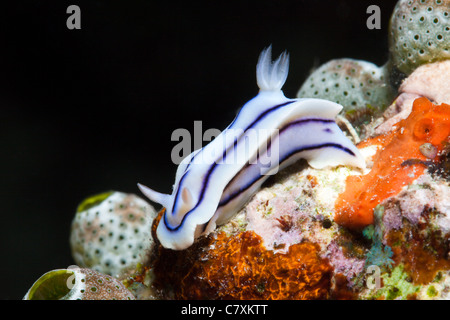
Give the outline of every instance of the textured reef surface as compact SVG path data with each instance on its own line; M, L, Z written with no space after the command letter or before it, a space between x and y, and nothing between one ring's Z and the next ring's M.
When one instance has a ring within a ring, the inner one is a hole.
M299 88L298 97L322 98L339 103L344 107L337 120L340 127L355 144L365 159L365 171L346 166L321 169L314 169L302 160L269 178L232 220L205 236L200 237L187 249L178 251L166 249L157 241L156 230L165 209L156 210L140 196L113 191L91 197L80 204L73 221L70 238L73 257L78 267L50 271L39 278L26 294L25 299L335 299L450 299L450 88L447 83L450 78L450 0L434 1L400 0L392 13L389 34L389 60L381 68L369 62L348 58L329 61L315 70Z

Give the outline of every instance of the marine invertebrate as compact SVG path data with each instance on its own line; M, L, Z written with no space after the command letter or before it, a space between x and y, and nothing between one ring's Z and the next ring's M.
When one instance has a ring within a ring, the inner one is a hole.
M379 239L375 239L373 244L366 256L366 260L365 265L368 266L374 265L378 266L382 268L389 268L393 266L394 261L391 259L393 255L392 249L388 246L384 246Z
M415 180L424 172L425 166L416 162L407 162L411 159L428 160L420 151L420 146L425 143L429 143L436 147L439 153L443 148L445 142L449 139L450 131L450 104L433 105L427 98L415 99L412 111L408 118L399 122L391 133L368 140L359 144L360 148L373 144L383 146L374 157L374 166L368 174L361 176L351 176L347 179L345 191L339 196L335 206L335 222L348 228L361 229L368 225L373 223L373 209L384 200L399 193L403 187ZM439 161L436 157L433 161Z
M287 232L291 230L294 224L290 215L284 215L275 219L279 222L279 226L282 231Z
M388 83L388 76L386 67L379 67L372 63L366 61L347 58L335 59L324 64L314 71L305 81L297 93L297 97L302 98L320 98L329 100L343 105L342 115L351 121L359 129L360 125L370 121L372 117L379 115L391 102L394 93L391 87Z
M155 277L155 286L159 288L170 286L173 290L174 298L183 299L322 299L328 298L331 285L332 267L328 264L328 260L319 257L319 247L313 243L305 242L292 245L286 253L277 253L264 247L261 237L251 231L246 231L229 237L223 233L219 233L216 240L209 238L205 239L201 247L192 246L185 252L180 252L161 249L159 258L153 270ZM184 263L176 263L179 259Z
M450 60L446 60L437 62L421 65L410 74L401 84L398 90L398 96L383 114L384 122L380 124L378 122L374 131L375 134L384 134L392 130L394 125L401 120L407 118L412 109L413 101L420 97L426 97L435 104L450 103L450 88L447 84L447 80L450 76Z
M151 224L156 213L151 205L141 198L133 194L127 194L120 192L109 192L90 197L83 201L79 206L76 214L72 222L70 238L70 243L74 260L79 266L90 268L99 272L115 276L119 275L128 269L135 267L138 262L145 258L146 252L153 244L150 233Z
M411 74L418 66L425 64L450 58L450 0L444 0L430 1L422 0L399 0L393 12L390 23L389 41L390 57L390 63L401 72L407 75Z
M436 201L436 207L422 206L418 205L419 210L415 209L415 203L401 203L405 196L389 201L391 205L397 203L401 215L408 218L403 220L401 228L395 229L390 229L386 234L385 238L386 242L392 249L394 253L394 260L396 264L402 264L414 283L422 285L430 283L441 271L450 270L449 251L449 243L448 241L449 233L445 226L440 223L441 218L448 220L449 210L438 212L444 208ZM422 211L418 217L413 216L408 212L412 210ZM434 196L435 199L429 199L429 204L431 204L438 199ZM426 203L422 198L419 202ZM449 202L444 199L444 203Z
M23 298L25 300L134 300L135 298L131 292L119 281L114 277L102 274L90 269L84 268L73 268L71 269L58 269L50 271L41 276L32 286Z
M372 246L366 256L365 266L368 267L372 265L375 265L383 269L387 269L391 268L394 263L392 259L393 253L392 249L388 246L383 245L384 229L383 222L384 206L378 205L374 210L374 225L371 225L365 228L363 232L364 236L372 241Z
M257 81L260 91L258 95L244 105L232 123L208 145L186 157L178 167L173 191L171 195L158 193L142 185L138 185L142 192L152 200L163 205L166 209L157 229L158 239L164 247L181 250L191 246L195 239L214 230L216 226L227 222L248 200L268 177L301 158L306 159L312 167L323 168L327 166L348 165L364 168L365 163L357 148L348 140L336 124L334 119L343 106L323 99L287 99L281 90L287 76L288 66L288 57L284 52L273 64L271 60L271 47L262 52L257 67Z
M446 81L450 75L450 60L446 60L425 64L415 69L413 73L408 76L402 83L399 89L400 94L404 93L427 97L427 98L435 103L446 103L450 102L450 88L446 85Z

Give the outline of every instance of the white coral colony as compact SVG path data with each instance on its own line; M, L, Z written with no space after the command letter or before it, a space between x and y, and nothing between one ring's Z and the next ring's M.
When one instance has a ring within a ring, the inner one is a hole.
M244 105L232 123L209 144L186 157L178 167L172 194L162 194L140 184L139 188L149 199L164 206L166 210L157 228L157 238L164 247L181 251L192 245L196 238L203 234L207 234L214 230L217 225L226 224L250 198L270 175L302 158L315 168L343 165L365 168L365 162L358 150L345 136L333 120L343 107L339 104L321 99L287 99L281 89L287 77L289 60L285 52L273 63L271 59L271 46L261 53L256 69L257 81L260 90L258 95Z

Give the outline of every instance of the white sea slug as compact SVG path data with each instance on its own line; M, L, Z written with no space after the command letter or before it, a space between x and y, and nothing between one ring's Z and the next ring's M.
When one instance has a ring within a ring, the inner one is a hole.
M227 222L237 213L270 175L302 158L315 168L323 168L329 166L347 165L365 169L364 159L358 150L336 125L335 118L342 108L340 104L320 99L290 99L285 97L281 89L287 77L289 61L287 53L283 53L274 63L271 59L271 46L261 53L256 69L257 81L260 90L258 95L244 105L232 123L211 142L201 149L194 151L181 162L177 170L172 194L162 194L138 183L138 187L149 199L162 205L166 210L157 228L156 234L161 244L166 248L182 250L192 245L196 238L214 230L216 226Z

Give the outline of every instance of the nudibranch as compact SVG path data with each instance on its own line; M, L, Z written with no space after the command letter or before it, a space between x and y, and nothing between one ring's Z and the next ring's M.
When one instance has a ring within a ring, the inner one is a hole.
M343 106L330 101L319 99L287 99L281 89L288 75L289 56L283 52L274 63L271 57L271 47L267 47L260 55L256 70L259 93L242 107L231 124L206 146L191 153L178 165L172 195L159 193L139 183L139 188L149 199L162 205L166 209L157 227L156 234L160 243L166 248L181 250L189 248L200 235L211 233L217 225L224 224L234 216L258 189L269 176L302 158L315 168L343 165L365 168L365 161L357 149L336 124L335 118Z

